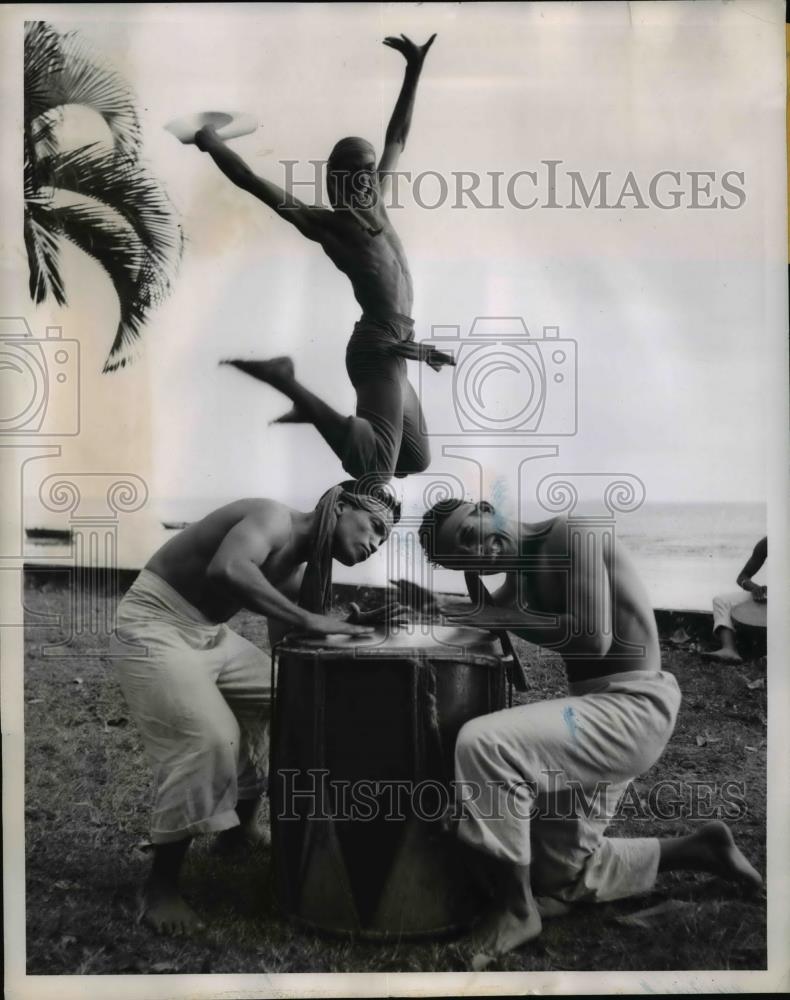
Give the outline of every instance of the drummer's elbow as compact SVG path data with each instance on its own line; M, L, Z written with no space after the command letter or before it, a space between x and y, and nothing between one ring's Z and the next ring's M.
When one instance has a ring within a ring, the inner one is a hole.
M206 579L209 584L216 587L225 587L232 583L234 577L232 562L226 559L214 559L209 564L206 570Z
M573 653L587 657L598 658L604 658L611 649L612 639L610 631L601 629L588 634L578 634L572 638Z

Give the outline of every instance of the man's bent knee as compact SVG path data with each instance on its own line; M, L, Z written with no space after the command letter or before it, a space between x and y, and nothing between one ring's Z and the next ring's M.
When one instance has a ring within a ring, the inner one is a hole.
M488 756L488 752L495 742L490 731L490 727L486 725L484 716L467 721L461 728L456 739L455 752L456 766L462 768L466 764L472 762L478 762Z
M342 459L343 469L356 480L370 473L383 475L389 478L394 475L396 459L394 438L378 429L367 419L354 416L349 418L347 439Z

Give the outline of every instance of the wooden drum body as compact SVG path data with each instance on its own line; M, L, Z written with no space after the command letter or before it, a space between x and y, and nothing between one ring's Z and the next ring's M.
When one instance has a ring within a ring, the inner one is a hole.
M504 671L495 639L475 629L436 627L429 636L403 632L387 635L288 639L277 648L277 678L269 788L278 897L283 910L306 924L336 933L373 937L433 935L461 930L479 913L480 898L446 831L446 814L451 802L454 746L459 729L468 719L504 708Z

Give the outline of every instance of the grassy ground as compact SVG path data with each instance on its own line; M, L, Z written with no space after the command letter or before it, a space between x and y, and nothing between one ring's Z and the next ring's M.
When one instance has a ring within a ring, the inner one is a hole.
M460 971L469 967L463 942L342 942L300 929L280 918L273 895L269 856L264 850L235 863L212 856L208 837L195 841L185 874L186 895L209 923L209 929L190 940L160 938L136 922L136 893L151 860L140 846L146 839L152 775L108 664L88 639L73 645L72 657L43 655L42 646L64 637L58 628L34 628L27 631L25 676L27 935L29 974ZM490 971L563 970L765 969L765 901L743 899L738 890L714 878L669 872L650 897L576 909L571 915L548 922L539 940L499 961ZM754 660L734 669L708 665L694 649L664 648L664 666L676 675L685 696L675 734L659 763L633 786L644 799L650 786L661 779L744 783L746 810L733 824L736 838L751 861L765 874L766 716L765 661ZM523 646L521 651L530 664L530 702L564 693L563 671L556 658ZM694 822L624 819L611 828L618 836L673 835L693 830ZM48 584L27 590L28 611L67 614L68 592ZM265 641L265 625L244 612L231 624L254 641ZM672 899L674 904L653 916L623 923L623 917Z

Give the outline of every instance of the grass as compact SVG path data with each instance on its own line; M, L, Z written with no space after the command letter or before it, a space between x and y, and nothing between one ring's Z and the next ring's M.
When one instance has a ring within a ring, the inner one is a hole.
M136 894L151 861L146 849L152 774L108 663L94 638L76 640L68 655L45 656L42 647L65 637L58 628L28 628L26 636L25 691L26 776L27 974L366 972L464 971L470 959L462 941L373 943L339 940L304 930L280 917L274 897L268 852L261 851L235 863L211 854L209 837L196 839L185 872L185 894L209 924L207 930L190 939L158 937L136 921ZM569 916L547 922L540 938L522 950L500 959L490 971L601 970L721 970L766 968L765 899L745 900L734 886L701 874L667 873L650 897L576 908ZM679 680L684 699L674 736L659 763L633 785L641 797L658 780L743 782L746 810L732 825L738 842L755 867L765 874L766 690L747 685L765 676L765 660L756 659L734 668L709 665L694 650L665 647L663 663ZM522 644L521 651L529 665L531 702L564 693L564 674L557 658ZM676 835L694 829L691 820L625 819L614 824L611 832L627 836ZM48 582L36 587L29 578L26 589L27 611L68 614L68 592ZM254 642L266 642L265 623L243 612L231 624ZM622 917L672 899L675 907L643 925L621 923Z

